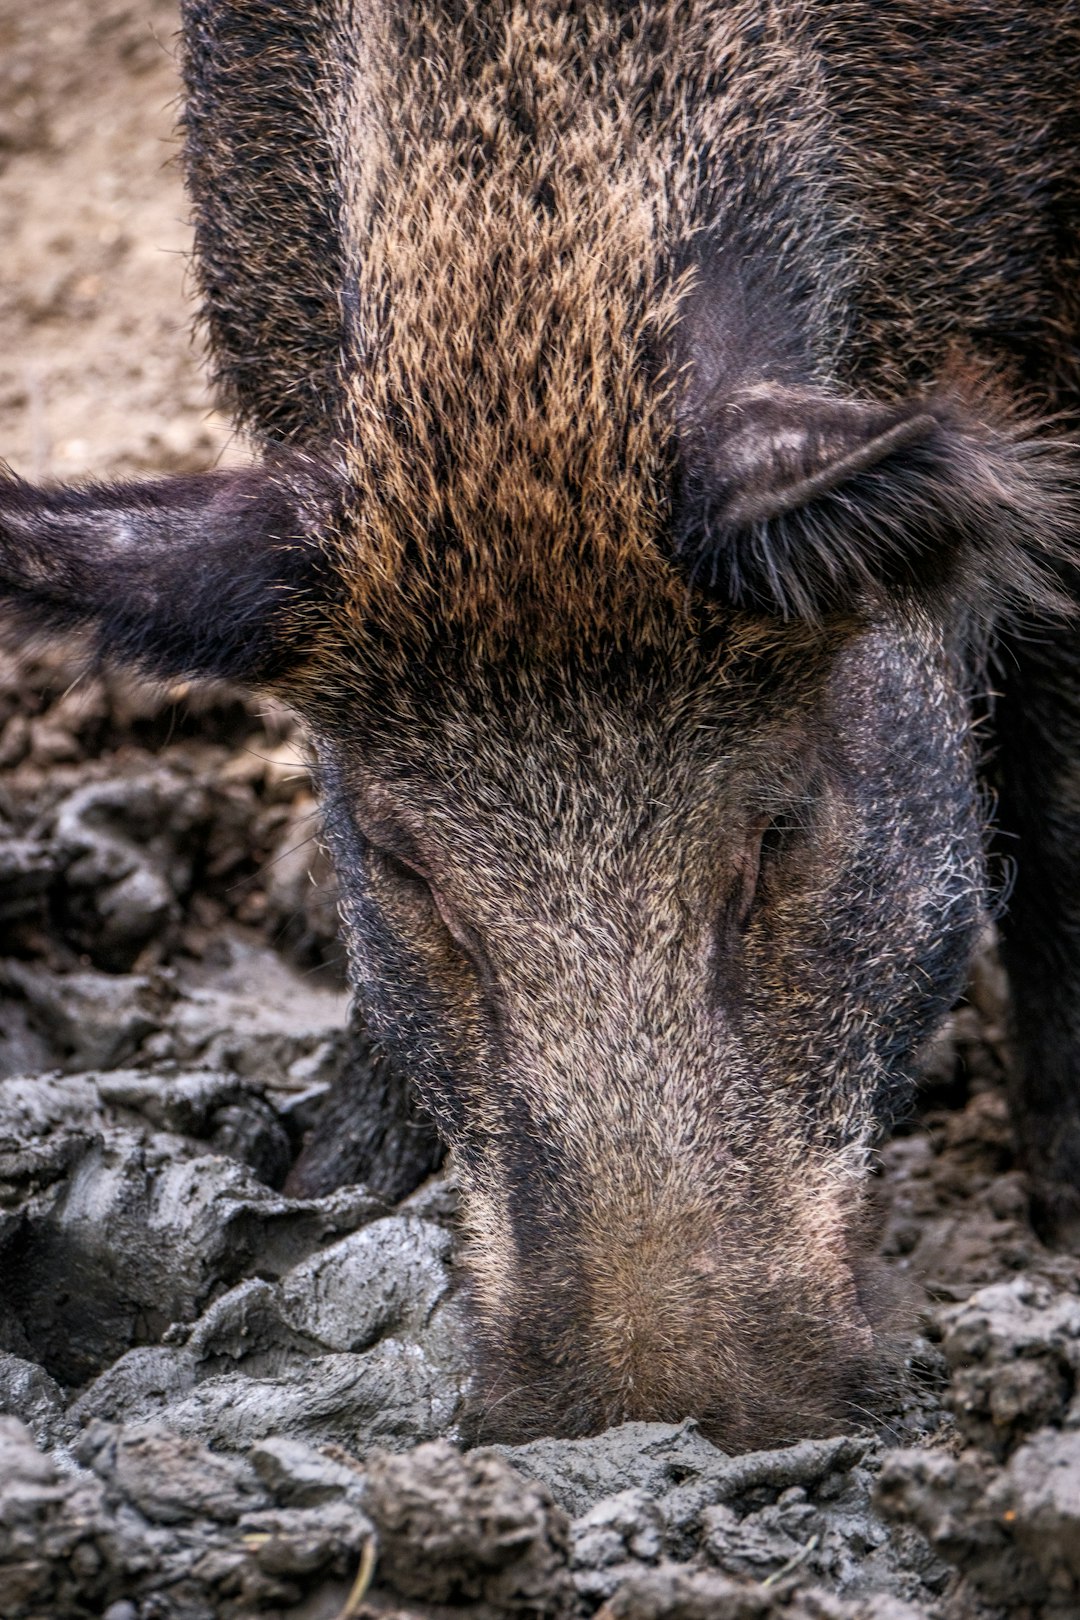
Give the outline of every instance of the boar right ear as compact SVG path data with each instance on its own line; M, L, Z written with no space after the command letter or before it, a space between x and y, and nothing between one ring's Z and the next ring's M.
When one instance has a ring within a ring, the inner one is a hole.
M298 454L285 463L144 482L40 489L11 476L0 476L0 603L31 629L53 633L89 629L100 653L166 679L182 676L220 677L253 683L271 682L303 653L294 640L299 608L332 589L319 537L335 505L334 475L314 460Z
M1012 607L1056 613L1072 611L1058 580L1060 564L1075 560L1080 494L1076 448L1042 438L1028 428L986 422L985 398L969 408L948 393L889 405L769 382L742 388L695 411L683 432L683 487L676 547L697 581L739 606L811 621L885 598L904 599L943 614L959 601L982 618Z

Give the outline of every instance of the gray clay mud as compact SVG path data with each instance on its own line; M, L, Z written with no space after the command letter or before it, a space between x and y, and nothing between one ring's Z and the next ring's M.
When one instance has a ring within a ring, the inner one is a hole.
M0 1616L5 1620L190 1620L541 1616L644 1620L1076 1620L1080 1606L1080 1260L1045 1252L1031 1230L1001 1089L1005 989L988 950L971 993L929 1056L920 1113L880 1155L881 1254L896 1284L903 1380L844 1434L736 1458L717 1451L693 1425L629 1425L593 1439L462 1450L459 1427L468 1390L467 1324L455 1262L455 1194L429 1127L403 1111L396 1082L348 1019L331 879L322 860L303 748L284 713L222 691L155 690L87 669L76 653L18 649L0 665ZM0 433L15 469L35 478L190 469L244 454L209 408L183 296L184 207L167 145L176 93L173 0L0 2L0 206L8 274L0 300Z

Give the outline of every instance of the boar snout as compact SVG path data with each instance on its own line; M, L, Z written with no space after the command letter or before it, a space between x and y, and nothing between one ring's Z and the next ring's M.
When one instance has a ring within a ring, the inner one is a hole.
M512 1167L470 1190L473 1295L484 1355L472 1426L477 1439L528 1439L551 1433L584 1434L630 1420L675 1422L692 1415L715 1442L734 1451L829 1432L860 1417L890 1379L888 1337L880 1344L870 1319L881 1306L861 1251L861 1202L853 1188L850 1163L809 1171L806 1164L710 1171L691 1161L642 1176L641 1159L624 1151L615 1164L589 1178L566 1176L565 1156L558 1190L546 1181L538 1152L536 1179Z

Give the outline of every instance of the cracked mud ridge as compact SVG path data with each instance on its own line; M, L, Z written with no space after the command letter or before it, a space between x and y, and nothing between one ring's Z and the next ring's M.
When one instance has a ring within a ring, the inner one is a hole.
M243 1616L592 1616L613 1620L1066 1620L1080 1611L1080 1261L1046 1252L1032 1234L1002 1098L1004 991L991 949L928 1061L920 1114L881 1153L882 1250L911 1301L905 1387L863 1432L732 1458L716 1450L692 1425L629 1425L591 1440L462 1451L457 1430L468 1373L454 1253L455 1193L428 1128L404 1113L391 1081L347 1017L331 877L323 865L301 743L285 713L218 691L157 690L85 669L73 652L9 651L0 669L0 1609L3 1620L215 1620ZM176 91L171 4L49 0L31 9L0 3L0 206L9 272L0 296L0 434L14 468L36 478L195 468L244 454L212 411L186 330L184 201L167 159ZM339 1113L349 1090L369 1099L360 1122Z

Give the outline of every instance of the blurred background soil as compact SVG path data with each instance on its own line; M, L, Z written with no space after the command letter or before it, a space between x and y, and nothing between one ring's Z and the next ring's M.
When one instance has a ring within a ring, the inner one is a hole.
M881 1151L879 1249L895 1285L904 1377L857 1437L727 1460L688 1426L634 1425L597 1440L462 1455L451 1449L469 1376L453 1252L453 1184L438 1174L403 1202L394 1184L289 1186L290 1170L342 1076L377 1098L382 1070L350 1040L332 880L322 859L303 743L285 712L220 689L155 688L86 666L76 649L15 648L9 638L0 674L0 1615L156 1620L276 1613L314 1620L337 1614L595 1614L626 1620L997 1620L1080 1615L1080 1262L1044 1251L1031 1230L1004 1103L1005 987L988 946L969 996L929 1054L920 1110ZM167 473L244 460L246 450L214 408L192 328L186 211L176 159L176 9L170 0L0 0L0 449L15 472L34 481ZM379 1552L369 1609L349 1587ZM343 1117L334 1148L347 1166L350 1123Z
M243 456L226 422L214 412L192 333L187 262L191 236L176 158L176 6L167 0L122 4L104 0L3 0L0 4L0 228L5 249L0 293L0 442L13 469L31 479L194 470Z

